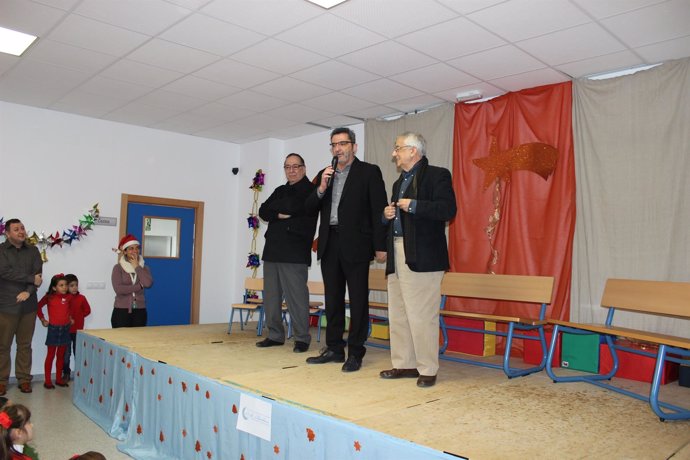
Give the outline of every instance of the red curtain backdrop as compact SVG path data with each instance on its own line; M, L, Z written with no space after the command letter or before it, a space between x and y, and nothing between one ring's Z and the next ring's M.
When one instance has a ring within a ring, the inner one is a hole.
M575 179L571 123L572 117L572 101L571 82L513 92L483 103L456 104L455 111L453 179L458 202L458 212L449 229L449 244L451 255L451 272L487 273L492 257L486 229L494 212L494 184L484 187L485 173L471 160L489 156L492 136L496 138L499 153L523 144L537 142L551 145L558 150L556 166L551 176L546 180L531 170L513 170L508 183L501 181L500 218L495 235L494 247L498 250L498 262L490 267L495 274L508 274L553 276L555 280L552 303L547 312L548 318L569 319L573 237L575 225ZM456 309L460 305L473 311L536 317L534 305L504 302L457 299L449 299L448 309Z

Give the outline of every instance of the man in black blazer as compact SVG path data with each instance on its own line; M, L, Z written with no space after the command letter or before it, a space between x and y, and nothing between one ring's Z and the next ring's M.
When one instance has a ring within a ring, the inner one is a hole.
M354 132L347 128L337 128L331 132L331 153L337 164L335 170L331 165L318 173L316 180L317 188L308 198L306 204L308 212L320 212L320 225L318 235L317 255L320 260L325 290L325 306L327 322L326 339L327 348L318 356L308 358L306 363L317 364L332 362L345 362L341 369L345 372L359 371L366 350L364 346L368 333L369 308L368 299L368 283L369 265L374 256L382 263L385 259L386 237L381 215L382 210L386 205L385 187L380 169L375 165L363 162L356 158L357 146ZM345 289L347 285L350 302L350 329L347 340L348 356L345 361L345 343L343 336L345 325Z
M417 387L429 387L435 385L438 368L438 337L439 331L440 287L444 273L450 266L445 231L446 222L455 216L457 207L450 173L447 169L429 165L426 155L426 142L422 135L408 132L397 137L392 155L402 173L393 186L390 204L385 207L383 215L388 222L387 259L388 293L391 355L393 369L380 371L381 378L392 379L408 377L417 378Z
M311 263L311 247L316 225L316 215L306 215L305 200L315 190L315 185L306 178L306 168L303 157L296 153L291 153L285 158L284 167L287 183L278 187L260 207L259 216L269 224L265 235L266 241L262 256L264 263L264 308L268 330L268 337L255 345L259 347L269 347L281 345L285 342L285 331L282 320L282 301L286 300L295 341L293 352L307 352L311 339L309 328L309 294L307 284L309 267Z

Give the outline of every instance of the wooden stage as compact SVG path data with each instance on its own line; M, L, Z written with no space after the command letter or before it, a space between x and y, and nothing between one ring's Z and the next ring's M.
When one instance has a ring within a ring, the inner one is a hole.
M359 427L384 439L397 438L410 447L408 455L396 458L422 459L410 446L417 445L439 453L438 458L463 457L473 459L540 458L690 459L690 422L660 422L645 403L583 383L553 384L544 372L509 380L501 371L442 360L437 386L426 389L416 388L415 379L385 380L378 378L379 370L391 368L388 350L369 346L361 371L343 374L339 364L306 365L305 358L317 354L322 344L314 340L308 353L293 353L291 340L281 347L257 349L256 327L251 324L243 331L233 325L233 334L226 334L227 324L96 330L81 331L78 355L82 365L75 382L75 404L126 446L122 450L137 458L140 452L158 447L132 440L150 425L157 427L152 442L164 445L177 434L165 422L151 419L161 409L140 405L146 414L138 426L122 426L132 410L124 395L124 403L114 400L107 408L108 388L112 399L113 389L134 392L133 400L143 400L145 390L127 389L131 376L118 368L129 368L131 354L153 364L135 364L131 372L142 376L161 374L161 366L197 375L215 389L225 387L280 403L303 414ZM368 447L374 442L355 442L352 454L303 450L294 440L272 441L273 455L266 457L253 450L260 447L238 437L245 458L354 458L371 459L390 458ZM662 394L669 401L687 402L688 390L673 382L663 387ZM183 418L202 417L207 414L184 414L184 409L199 407L176 402L177 406L169 412ZM197 445L198 458L225 458ZM645 384L619 379L617 384L635 389L644 388ZM101 390L93 390L95 374L102 375ZM166 403L165 388L157 391L160 404ZM107 353L119 367L107 368ZM98 359L105 368L96 372L93 365ZM190 458L168 454L156 458ZM171 377L166 377L168 386L176 388ZM221 426L219 437L231 427ZM304 441L311 447L314 439ZM303 436L301 427L295 436Z

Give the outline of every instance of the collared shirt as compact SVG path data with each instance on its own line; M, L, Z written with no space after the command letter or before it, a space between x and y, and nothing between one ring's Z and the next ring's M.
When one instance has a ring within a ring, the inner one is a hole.
M408 172L403 171L403 181L402 181L397 199L399 200L404 197L404 195L409 186L412 182L414 177L419 169L420 162L417 162ZM400 237L403 236L403 231L400 216L400 209L396 207L396 215L393 223L394 227L393 230L394 236ZM414 214L416 206L416 200L412 199L407 212L411 214Z
M329 223L331 225L338 225L338 210L339 204L347 178L351 169L352 163L349 163L342 171L336 170L333 176L331 185L332 189L332 196L331 209ZM318 190L317 191L318 198L322 198L325 194L320 194Z
M4 241L0 246L0 311L10 314L24 314L37 310L37 288L34 284L34 276L42 271L42 263L40 255L36 248L25 243L18 249L8 241ZM17 302L16 297L23 290L30 294L29 298L23 302Z

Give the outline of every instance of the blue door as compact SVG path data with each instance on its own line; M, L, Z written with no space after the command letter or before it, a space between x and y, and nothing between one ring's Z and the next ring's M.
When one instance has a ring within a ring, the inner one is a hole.
M193 257L195 210L191 208L134 203L129 203L127 210L127 233L133 234L142 244L142 252L146 265L150 268L154 282L152 286L145 291L148 321L148 326L167 325L185 325L191 323ZM144 240L144 229L151 224L149 219L156 221L179 222L177 241L171 240L167 245L178 245L172 256L150 256L149 253L162 254L152 250L162 241L151 239Z

